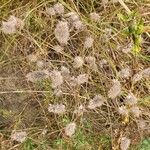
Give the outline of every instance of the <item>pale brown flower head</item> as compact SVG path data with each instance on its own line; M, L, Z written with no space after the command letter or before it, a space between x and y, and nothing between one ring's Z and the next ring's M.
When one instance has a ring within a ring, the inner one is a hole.
M136 73L133 77L132 81L135 83L139 81L143 78L143 76L142 72L138 72L140 73Z
M104 103L106 100L102 95L96 95L94 98L89 101L88 108L90 109L94 109L98 107L101 107Z
M56 14L60 15L64 13L64 6L60 3L58 3L53 6L53 7L56 13Z
M121 85L119 81L118 80L115 80L114 79L113 84L109 91L108 92L108 97L112 99L113 99L120 95L121 93Z
M77 21L79 21L79 15L78 17L77 13L73 12L70 12L64 15L70 23Z
M64 48L63 47L59 45L56 45L52 48L58 53L62 53L64 50Z
M51 16L57 15L56 14L55 9L52 7L48 7L50 8L46 8L46 13Z
M81 75L77 76L76 80L75 78L77 85L80 85L88 82L88 75L86 74L79 74Z
M93 45L94 39L91 37L86 37L84 44L84 48L91 48Z
M60 87L63 83L63 78L60 71L54 70L52 71L51 71L50 75L52 82L52 88L56 88Z
M61 97L63 94L62 90L58 88L54 89L54 95L57 97Z
M56 114L61 114L65 113L66 109L65 110L65 105L61 104L49 104L48 111L53 113Z
M92 12L91 14L90 12L90 17L92 21L97 22L101 19L100 18L99 14L95 13L97 12Z
M79 68L83 66L84 62L83 58L79 56L76 56L74 59L73 67L75 68Z
M149 78L150 76L150 67L148 68L147 68L143 70L142 71L143 77L145 78Z
M126 54L130 52L131 52L133 45L132 43L129 43L126 47L122 48L122 52Z
M27 133L22 131L13 131L11 135L11 139L18 142L22 142L21 143L25 141L27 136Z
M43 70L39 71L35 71L31 72L26 75L27 80L33 82L39 81L45 79L47 79L49 76L49 72L46 70Z
M3 20L2 25L2 31L7 34L11 34L15 33L18 29L22 29L24 26L24 22L20 19L14 16L10 16L7 22L4 22Z
M122 78L129 78L131 74L131 70L128 66L127 68L123 68L119 73L119 76Z
M131 142L131 140L126 137L122 137L120 143L120 149L123 150L128 150Z
M78 20L74 22L73 25L73 26L76 30L81 31L85 29L85 26L82 21Z
M133 106L130 108L131 112L134 116L135 117L139 118L141 114L141 112L138 106Z
M31 62L36 62L37 60L38 59L36 54L31 54L27 56L28 61Z
M99 63L100 68L103 68L104 66L104 65L108 64L107 60L106 59L102 59Z
M70 75L70 71L67 67L63 66L61 66L61 73L63 77L69 77Z
M76 128L76 123L72 122L68 124L65 128L65 135L66 135L70 137L72 137L75 132Z
M124 116L128 115L128 111L126 107L127 106L122 106L118 108L119 115L120 114Z
M134 94L130 92L127 96L125 100L125 101L127 105L133 105L137 104L138 99L134 96Z
M70 34L69 31L68 23L63 21L59 21L56 26L54 33L56 38L60 44L65 44L65 46L68 42Z
M86 63L90 66L91 69L96 71L98 69L97 66L96 62L96 58L92 56L87 56L85 59Z
M81 105L75 109L74 112L74 113L78 115L82 115L85 110L85 107L82 105Z

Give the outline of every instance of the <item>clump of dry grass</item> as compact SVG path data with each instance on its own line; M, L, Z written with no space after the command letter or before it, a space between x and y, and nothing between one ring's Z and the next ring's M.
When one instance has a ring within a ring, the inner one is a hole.
M30 149L109 149L119 149L126 150L139 144L141 140L150 135L150 105L149 101L150 85L149 81L150 77L150 72L149 63L150 59L148 50L150 34L147 32L150 17L147 15L149 10L149 4L147 1L131 2L122 0L114 1L94 1L90 0L84 1L61 1L57 2L53 1L16 1L16 2L4 0L0 6L1 12L1 31L0 36L1 40L0 63L0 127L1 128L0 139L2 149ZM143 25L139 22L143 18ZM137 10L139 13L132 13Z

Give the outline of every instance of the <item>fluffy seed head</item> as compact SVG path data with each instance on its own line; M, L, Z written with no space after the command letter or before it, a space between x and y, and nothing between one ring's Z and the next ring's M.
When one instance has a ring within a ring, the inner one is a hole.
M88 75L86 74L79 74L81 75L77 76L76 81L77 85L80 85L88 82Z
M123 150L128 150L129 146L130 146L131 140L126 137L122 137L120 143L120 149Z
M129 78L131 74L131 72L130 68L126 67L128 68L124 68L119 72L119 76L122 78Z
M129 43L126 47L122 48L122 52L126 54L130 52L131 52L133 45L132 43Z
M145 129L146 127L146 121L142 119L139 119L141 120L137 120L139 121L137 122L140 129Z
M127 105L133 105L137 104L137 100L138 101L136 97L135 97L133 93L129 93L126 98L125 101Z
M58 3L53 6L53 7L55 11L58 15L60 15L64 13L64 6L60 3Z
M63 83L63 78L61 74L62 73L56 70L53 70L50 74L50 75L52 82L52 88L56 88L60 87Z
M18 142L22 142L21 143L25 141L27 136L27 133L25 132L13 131L11 135L11 139Z
M31 62L36 62L38 58L37 57L35 54L31 54L27 56L28 61Z
M79 68L83 66L84 62L83 58L79 56L76 56L74 59L74 63L73 64L74 68Z
M85 111L85 107L82 105L79 106L79 107L74 110L74 113L78 115L84 114L82 113Z
M56 45L52 48L58 53L62 53L64 49L63 47L59 45Z
M79 21L79 16L74 12L70 12L66 14L65 15L65 16L70 23L77 21Z
M46 8L46 13L51 16L57 15L56 14L55 9L52 7L48 7L50 8Z
M120 95L121 91L121 85L119 81L118 80L114 80L113 83L113 85L108 92L108 97L113 99Z
M85 25L79 20L78 20L74 22L73 21L73 26L76 30L80 31L85 29Z
M84 48L91 48L93 45L94 39L91 37L86 37L84 44Z
M49 104L48 111L53 113L56 114L61 114L65 113L66 109L65 110L65 105L61 104Z
M54 95L58 97L60 97L64 94L63 93L61 89L55 89L54 91Z
M97 12L92 12L91 14L90 12L90 17L92 21L97 22L98 22L100 18L99 14L95 13Z
M68 42L70 34L69 31L68 23L67 22L59 21L56 26L54 33L56 38L60 44L65 44L65 46Z
M138 73L136 73L133 77L132 81L135 83L139 81L143 78L143 74L140 72Z
M73 135L75 132L76 128L76 124L73 122L69 123L65 128L65 135L69 136L69 137L73 136Z
M134 107L130 107L132 108L130 109L132 114L135 115L133 116L139 118L141 113L141 112L138 106L132 106Z
M61 73L63 77L69 77L70 75L70 71L67 67L63 66L61 66Z
M126 107L127 106L122 106L118 108L119 115L120 114L124 116L128 115L128 111Z
M35 71L31 72L26 75L27 80L33 82L39 81L45 79L49 77L49 72L46 70L42 70L40 71Z
M102 95L96 95L94 98L89 101L88 108L90 109L94 109L98 107L101 107L106 100Z
M150 67L145 69L142 71L142 73L144 78L149 78L150 76Z
M86 63L89 65L91 69L96 71L97 69L96 58L92 56L87 56L85 59Z
M10 16L7 22L4 22L3 20L2 25L2 31L7 34L12 34L16 32L18 28L19 29L22 29L24 26L24 22L20 19L14 16Z

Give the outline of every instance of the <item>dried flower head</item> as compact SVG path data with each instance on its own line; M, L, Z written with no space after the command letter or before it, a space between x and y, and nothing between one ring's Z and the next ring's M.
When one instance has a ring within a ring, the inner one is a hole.
M131 74L131 70L128 66L127 68L123 68L119 73L119 76L122 78L129 78Z
M91 48L93 45L94 39L91 37L86 37L84 44L84 48Z
M136 97L135 97L133 93L130 92L127 96L125 100L125 101L127 105L133 105L137 104L137 100L138 101Z
M27 133L26 132L18 131L13 131L11 135L11 139L17 141L17 142L21 142L21 143L25 141L27 136Z
M70 75L70 70L64 66L61 66L61 73L63 77L69 77Z
M77 76L76 80L75 78L77 85L80 85L88 82L88 75L86 74L79 74L81 75Z
M105 64L106 65L108 63L106 59L102 59L99 63L100 68L103 68Z
M84 114L82 113L85 111L85 107L82 105L79 106L79 107L74 110L74 113L78 115Z
M64 6L60 3L58 3L53 6L53 7L56 13L56 14L60 15L64 13Z
M123 150L128 150L129 146L130 146L131 140L126 137L122 137L120 143L120 149Z
M90 109L94 109L98 107L101 107L104 103L106 100L102 95L96 95L94 98L89 101L88 108Z
M65 128L65 135L69 136L69 137L73 136L73 135L75 132L76 128L76 124L73 122L69 123Z
M124 116L128 115L128 111L126 107L127 106L122 106L118 108L119 115L120 114Z
M77 21L79 21L79 15L78 17L77 13L73 12L70 12L64 15L70 23Z
M136 73L133 77L132 81L135 83L139 81L143 78L143 74L140 72L138 73Z
M10 16L7 22L4 22L3 20L2 25L2 31L7 34L12 34L16 32L18 28L19 29L22 29L24 26L24 22L20 19L14 16Z
M65 110L65 105L61 104L49 104L48 111L53 113L56 114L61 114L65 113L66 109Z
M134 116L135 117L139 118L141 113L141 112L138 106L133 106L130 108L131 112Z
M51 71L50 75L52 82L52 88L56 88L60 87L63 83L63 78L60 71L54 70L52 71Z
M31 54L27 56L28 61L31 62L36 62L37 60L38 59L36 54Z
M89 65L92 70L97 70L96 58L92 56L87 56L85 59L86 63Z
M54 95L58 97L61 97L63 94L62 90L58 88L54 89Z
M46 8L46 13L51 16L57 15L56 14L55 9L52 7L48 7L50 8Z
M46 70L42 70L40 71L35 71L31 72L26 75L27 80L33 82L39 81L45 79L49 77L49 72Z
M59 45L56 45L52 48L58 53L62 53L64 49L63 47Z
M119 81L118 80L114 80L113 83L113 85L108 92L108 97L113 99L120 95L121 93L121 85Z
M146 121L142 119L140 119L140 121L139 119L137 123L140 129L145 129L146 127Z
M90 12L90 17L92 21L97 22L98 22L100 18L99 14L95 13L97 12L92 12L91 14Z
M85 29L85 26L82 21L78 20L74 22L73 21L73 26L76 30L81 31Z
M74 63L73 64L74 68L79 68L83 66L84 62L83 58L79 56L76 56L74 59Z
M142 73L144 78L149 78L150 76L150 67L145 69L142 71Z
M126 54L130 52L131 52L133 45L132 43L129 43L126 47L122 48L122 52Z
M67 44L69 39L70 34L69 31L68 23L63 21L59 21L56 26L55 31L54 31L56 39L58 40L60 44Z

